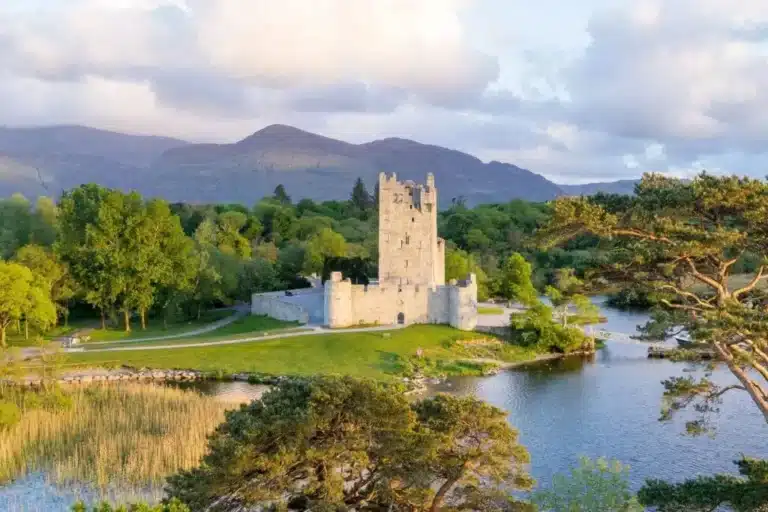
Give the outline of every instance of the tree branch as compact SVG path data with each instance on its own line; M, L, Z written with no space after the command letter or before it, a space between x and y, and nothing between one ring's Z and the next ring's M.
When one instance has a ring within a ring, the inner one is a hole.
M703 274L698 270L694 262L691 257L682 258L688 265L691 270L692 275L698 280L703 283L708 285L713 288L718 292L719 296L722 296L726 294L726 291L723 285L710 277Z
M715 306L709 303L704 301L694 293L682 290L675 286L670 284L664 284L659 287L662 289L669 289L678 295L692 299L703 308L710 309L715 309Z
M645 232L635 229L622 228L618 229L614 229L611 234L617 235L621 235L633 237L648 240L666 243L666 244L675 245L675 242L667 237L655 235L655 234Z
M768 277L768 275L763 274L765 267L761 265L753 278L748 284L741 288L732 292L732 297L735 299L748 292L755 288L760 280Z

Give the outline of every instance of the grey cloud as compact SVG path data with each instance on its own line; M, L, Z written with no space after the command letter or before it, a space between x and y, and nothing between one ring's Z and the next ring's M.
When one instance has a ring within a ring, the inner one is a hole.
M285 102L288 109L303 112L359 112L382 113L394 111L401 104L407 100L409 96L407 92L401 89L388 87L382 87L356 82L331 86L298 88L287 91L287 98Z

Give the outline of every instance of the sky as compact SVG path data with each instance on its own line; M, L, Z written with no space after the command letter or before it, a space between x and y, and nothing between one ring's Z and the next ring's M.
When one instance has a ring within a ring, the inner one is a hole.
M465 151L482 159L512 163L564 184L636 178L649 171L687 177L701 171L766 177L768 164L768 2L751 0L73 0L0 0L0 126L77 124L132 133L172 136L191 141L234 142L269 124L281 123L355 143L387 137L403 137Z

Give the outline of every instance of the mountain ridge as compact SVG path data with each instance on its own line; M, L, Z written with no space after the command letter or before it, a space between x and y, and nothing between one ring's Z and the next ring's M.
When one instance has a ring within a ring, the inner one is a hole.
M422 181L428 171L436 175L441 205L445 206L454 198L463 197L470 205L485 202L505 202L515 198L544 201L579 190L573 186L561 186L531 171L508 163L493 161L485 163L475 156L457 150L397 137L390 137L357 144L328 137L283 124L272 124L232 143L194 143L168 137L127 134L74 125L27 128L0 127L0 194L20 192L26 195L55 194L83 183L92 182L115 188L136 190L147 196L160 196L172 201L199 202L236 202L252 204L282 183L295 199L307 197L315 200L346 199L354 181L359 177L372 189L380 171L397 173L400 178ZM45 187L39 180L45 175Z

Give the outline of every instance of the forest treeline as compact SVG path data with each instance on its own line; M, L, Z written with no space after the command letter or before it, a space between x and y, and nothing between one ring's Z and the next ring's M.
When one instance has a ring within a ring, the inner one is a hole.
M6 314L0 313L0 332L21 319L39 330L66 320L70 310L88 308L100 313L103 321L131 328L132 322L145 326L149 318L165 322L199 316L205 309L249 300L251 293L309 286L304 276L327 274L338 269L357 281L377 276L377 190L370 192L358 178L347 201L293 201L282 185L253 205L169 203L161 199L146 199L138 195L87 184L65 192L57 203L44 196L33 203L18 194L0 201L0 282L23 283L9 290L18 303ZM578 275L605 260L609 248L591 236L577 237L564 246L542 252L532 242L533 234L549 219L549 205L517 200L468 208L460 198L439 214L439 234L447 240L446 279L461 278L474 271L479 277L481 299L499 295L505 259L518 252L532 264L534 282L540 291L555 279L556 269L573 268ZM618 199L606 196L605 201Z

